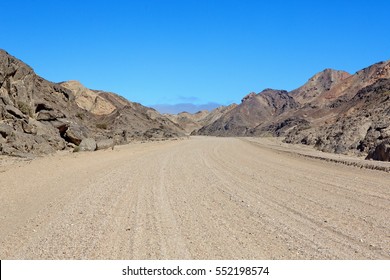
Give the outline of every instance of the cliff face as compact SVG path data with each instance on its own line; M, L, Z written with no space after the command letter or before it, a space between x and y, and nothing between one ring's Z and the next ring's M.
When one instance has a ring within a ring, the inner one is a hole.
M0 49L0 154L19 156L27 156L33 154L45 154L79 145L83 139L93 138L97 141L111 140L113 144L122 144L135 139L141 139L175 137L183 134L182 129L152 109L128 101L112 93L88 90L77 82L52 83L36 75L31 67Z

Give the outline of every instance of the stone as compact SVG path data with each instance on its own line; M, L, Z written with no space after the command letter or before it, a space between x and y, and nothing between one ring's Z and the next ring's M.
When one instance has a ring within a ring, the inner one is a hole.
M95 151L97 147L96 141L92 138L86 138L82 140L79 146L79 150L82 151Z
M367 159L369 159L381 161L390 161L390 139L386 139L388 140L383 141L372 150L371 150L366 158Z
M112 139L101 139L96 142L97 148L97 150L100 150L112 148L114 147L114 140Z
M78 125L73 124L69 126L64 135L64 139L68 142L72 143L78 146L81 143L82 139L87 138L88 136L87 129L83 127Z

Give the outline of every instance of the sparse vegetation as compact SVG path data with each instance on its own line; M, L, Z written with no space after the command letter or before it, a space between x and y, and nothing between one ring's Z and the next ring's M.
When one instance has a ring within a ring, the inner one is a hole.
M17 104L17 105L19 109L22 113L31 117L33 116L32 110L30 106L26 103L22 101L18 101Z
M75 146L73 150L74 154L75 153L80 151L80 147L79 146Z
M82 120L83 120L84 116L84 114L79 112L79 113L76 114L76 117Z
M106 130L108 127L107 123L97 123L96 126L97 128Z

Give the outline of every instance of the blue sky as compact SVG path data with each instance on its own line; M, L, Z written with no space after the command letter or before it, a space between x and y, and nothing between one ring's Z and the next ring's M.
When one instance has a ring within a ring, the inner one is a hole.
M259 92L265 88L271 88L291 90L303 84L314 74L326 68L331 68L353 72L377 62L390 59L390 23L388 14L390 10L390 1L301 1L201 0L73 1L1 1L1 26L0 47L29 64L38 74L51 81L79 80L87 87L115 92L129 99L146 105L163 104L227 104L240 101L243 96L252 91Z

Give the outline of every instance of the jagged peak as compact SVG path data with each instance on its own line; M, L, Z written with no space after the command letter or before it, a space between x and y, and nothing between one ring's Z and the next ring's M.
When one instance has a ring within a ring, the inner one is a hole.
M338 81L342 80L351 76L351 74L345 71L341 70L336 70L329 68L327 68L322 71L317 73L308 80L308 84L310 82L320 82L324 80L327 80L331 82Z
M250 99L256 96L257 94L254 92L250 92L250 93L243 97L241 101L241 102L245 102L245 101Z

